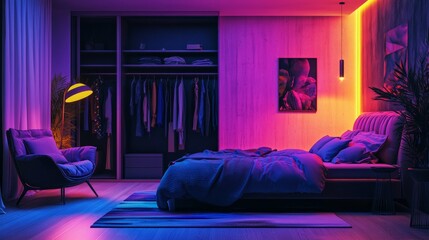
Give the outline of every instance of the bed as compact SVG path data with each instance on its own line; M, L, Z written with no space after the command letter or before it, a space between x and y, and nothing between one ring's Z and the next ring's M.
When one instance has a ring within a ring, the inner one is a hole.
M373 197L375 183L379 177L373 168L391 169L389 176L392 181L393 193L395 198L404 198L402 170L413 166L413 160L408 155L405 143L402 139L403 120L396 112L372 112L361 114L356 120L352 129L344 132L341 136L333 137L327 135L320 138L308 151L296 149L277 150L266 147L248 150L230 149L219 151L206 151L185 156L173 162L169 167L161 180L157 190L157 204L160 209L173 210L178 208L178 203L189 201L194 201L216 206L228 206L241 199L319 198L352 199L369 199Z

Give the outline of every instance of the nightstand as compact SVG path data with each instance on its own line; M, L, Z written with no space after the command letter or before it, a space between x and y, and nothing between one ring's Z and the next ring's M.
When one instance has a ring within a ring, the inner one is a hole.
M391 174L398 169L391 167L371 167L371 169L376 175L376 179L374 195L373 200L372 210L374 214L391 215L395 214L395 206L392 189L391 182Z

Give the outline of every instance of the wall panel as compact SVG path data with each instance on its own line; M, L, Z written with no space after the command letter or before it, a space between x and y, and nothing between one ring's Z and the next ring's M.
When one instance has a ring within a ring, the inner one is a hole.
M374 94L369 88L371 86L382 87L384 82L384 68L385 46L385 33L389 30L401 24L408 23L408 54L411 65L419 53L419 47L422 41L428 36L429 26L429 1L425 0L373 0L368 3L366 8L362 10L362 103L363 111L373 111L394 109L388 103L373 100Z
M340 17L221 17L219 26L220 68L219 86L220 90L220 121L219 144L220 148L252 148L262 146L267 146L280 149L285 148L298 148L307 149L318 139L324 135L339 135L345 130L351 128L356 115L356 78L355 65L356 53L353 49L356 43L355 28L355 16L344 17L346 31L344 33L343 57L346 63L346 78L343 83L338 80L338 63L340 56ZM300 57L317 58L318 70L317 76L318 88L317 113L281 113L277 111L277 97L278 61L279 57Z

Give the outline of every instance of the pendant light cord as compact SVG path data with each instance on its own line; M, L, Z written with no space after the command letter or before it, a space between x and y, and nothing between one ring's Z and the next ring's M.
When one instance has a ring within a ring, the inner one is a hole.
M343 5L346 3L344 2L339 2L341 11L340 18L340 38L340 56L341 56L339 64L339 77L340 81L343 81L344 79L344 61L342 56L343 50L342 46L343 44Z

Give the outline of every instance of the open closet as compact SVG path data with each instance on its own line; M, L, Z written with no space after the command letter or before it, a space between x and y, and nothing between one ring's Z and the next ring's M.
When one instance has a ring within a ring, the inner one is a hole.
M86 13L73 16L75 44L73 58L75 77L92 88L95 94L85 102L80 103L80 114L77 137L80 145L95 145L98 149L96 177L106 177L136 179L152 179L161 178L170 162L187 154L205 150L218 150L218 16L99 16Z

